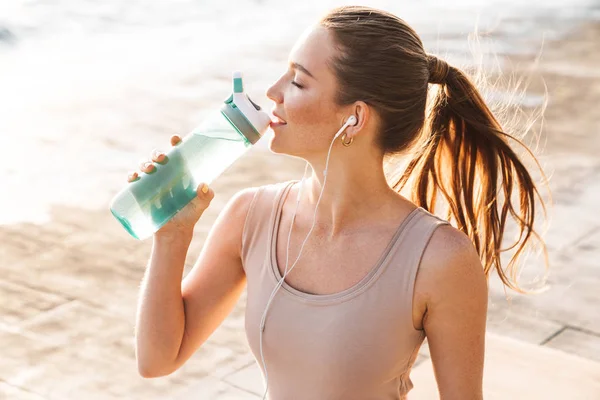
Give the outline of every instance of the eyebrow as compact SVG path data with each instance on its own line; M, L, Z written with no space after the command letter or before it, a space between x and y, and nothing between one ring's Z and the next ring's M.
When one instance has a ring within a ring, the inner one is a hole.
M300 64L295 62L291 62L290 65L292 68L297 69L301 71L306 74L312 78L316 80L316 79L305 67Z

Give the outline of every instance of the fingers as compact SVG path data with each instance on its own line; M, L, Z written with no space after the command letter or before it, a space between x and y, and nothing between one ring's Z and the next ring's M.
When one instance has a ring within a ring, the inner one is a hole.
M191 209L193 209L195 214L198 219L210 205L214 197L214 192L205 183L201 183L197 186L196 193L196 198L194 198L190 204Z
M148 174L154 172L155 168L155 167L152 161L143 161L139 166L141 171ZM131 183L136 181L140 179L139 173L136 171L132 171L128 176L127 181Z
M156 149L154 149L152 153L152 154L151 158L153 162L162 163L164 163L166 159L166 155L162 152Z
M145 161L140 164L140 170L145 173L150 173L154 172L155 168L153 162L149 161Z
M159 150L155 149L152 152L150 161L143 161L140 165L140 171L146 173L151 173L155 171L156 167L153 163L158 163L162 164L167 163L168 159L165 153ZM133 182L140 179L138 172L134 171L129 174L127 178L128 182ZM178 135L173 135L170 139L171 146L175 146L182 141L181 137Z
M170 139L170 142L172 146L175 146L181 142L181 137L177 135L172 135Z
M211 202L215 195L214 191L206 184L205 183L201 183L197 188L197 195L200 200L209 203Z
M127 181L129 182L133 182L139 179L139 177L137 171L134 171L128 175Z

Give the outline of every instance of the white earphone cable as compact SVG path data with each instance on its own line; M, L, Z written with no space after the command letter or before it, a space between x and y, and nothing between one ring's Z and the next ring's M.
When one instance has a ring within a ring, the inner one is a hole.
M303 187L306 172L308 167L308 162L306 166L297 198L296 207L293 215L287 244L286 255L286 267L282 277L271 294L266 306L265 310L261 319L259 337L260 335L259 344L261 359L265 375L265 392L262 399L265 400L268 392L268 374L263 351L263 342L262 338L265 327L267 313L270 307L271 303L280 287L282 286L286 276L296 265L302 253L304 247L315 226L316 222L317 211L324 191L327 180L328 165L333 145L335 141L348 126L356 124L356 117L351 116L334 136L331 142L326 160L326 164L323 173L324 178L322 188L317 202L315 208L312 225L301 246L297 258L288 272L289 252L289 247L291 235Z

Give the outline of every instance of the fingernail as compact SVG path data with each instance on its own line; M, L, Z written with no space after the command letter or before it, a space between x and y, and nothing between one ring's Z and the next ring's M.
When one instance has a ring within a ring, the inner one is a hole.
M209 189L207 185L205 184L203 184L202 189L201 189L203 193L207 193Z

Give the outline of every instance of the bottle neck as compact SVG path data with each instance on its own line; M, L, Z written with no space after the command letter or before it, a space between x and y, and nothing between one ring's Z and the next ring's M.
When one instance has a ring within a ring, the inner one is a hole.
M261 135L244 115L236 106L233 102L229 102L224 104L221 109L221 113L227 118L230 123L249 143L253 145L260 139Z

